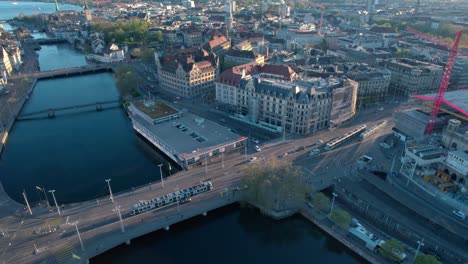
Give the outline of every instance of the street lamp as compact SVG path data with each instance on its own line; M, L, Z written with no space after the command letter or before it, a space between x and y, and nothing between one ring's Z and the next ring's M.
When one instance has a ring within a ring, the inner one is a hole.
M111 179L106 179L105 182L106 180L109 190L110 196L110 200L114 203L113 195L110 184Z
M222 152L221 153L222 167L223 170L225 168L224 164L224 160L223 155L224 151Z
M55 190L50 190L48 191L52 194L55 205L57 209L59 215L61 216L61 214L60 209L58 205L54 194Z
M82 239L81 238L79 230L77 226L78 222L73 222L75 223L70 223L70 224L75 226L78 238L79 238L79 240L82 252L83 251L85 251Z
M160 170L160 175L162 187L164 187L164 183L163 178L162 168L163 164L160 164L158 165Z
M123 233L125 232L125 228L123 222L120 209L120 204L119 206L115 206L115 207L116 208L111 211L117 212L118 216L119 216L119 220L121 225L121 232Z
M333 192L332 195L333 193L333 197L331 206L330 213L333 211L335 199L335 198L339 195Z
M417 242L418 246L415 254L414 260L416 259L418 254L419 254L420 247L423 246L424 246L424 239L423 237L421 241L418 240Z

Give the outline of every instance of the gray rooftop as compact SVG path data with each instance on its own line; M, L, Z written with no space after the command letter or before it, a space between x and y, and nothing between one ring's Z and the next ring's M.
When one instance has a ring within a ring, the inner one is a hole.
M133 115L132 118L143 126L173 149L180 154L185 154L185 158L196 155L201 152L207 151L211 149L215 146L221 146L230 142L236 141L240 136L234 133L227 128L216 123L187 112L184 112L182 117L153 125L149 123L139 115Z
M465 112L464 114L468 112L468 91L466 90L459 90L457 91L450 91L445 93L444 98L444 99L448 101ZM427 94L427 96L435 98L438 95L434 93L432 94Z

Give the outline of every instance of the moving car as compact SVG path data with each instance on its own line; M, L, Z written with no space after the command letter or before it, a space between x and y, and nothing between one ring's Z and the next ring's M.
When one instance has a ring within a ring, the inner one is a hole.
M256 144L259 144L259 140L255 138L251 138L251 141Z
M261 151L261 148L257 145L256 144L255 149L258 153L259 152Z
M465 215L464 213L459 210L453 210L453 212L452 210L453 214L460 218L464 220L466 216Z
M249 161L247 162L252 163L257 160L257 157L252 157L247 160Z
M298 147L295 151L296 151L296 152L304 150L306 148L303 146Z
M323 143L323 140L319 140L315 142L315 145L319 145Z
M320 151L317 147L316 149L314 149L309 152L309 156L313 156L316 155L320 153Z
M283 153L278 156L279 158L283 158L287 156L288 154L288 152L285 152Z

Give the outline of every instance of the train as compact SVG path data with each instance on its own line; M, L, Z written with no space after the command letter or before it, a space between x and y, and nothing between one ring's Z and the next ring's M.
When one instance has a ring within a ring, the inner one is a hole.
M359 135L359 140L362 141L366 139L370 136L374 134L386 125L387 121L386 122L385 120L378 123L374 126L366 130Z
M360 126L359 126L340 137L332 140L327 143L326 144L324 148L326 150L330 150L334 148L338 145L344 142L362 131L366 128L366 125L364 124Z
M131 216L142 213L168 205L175 203L184 203L190 201L190 197L203 193L207 192L213 189L213 184L209 181L204 181L194 186L167 194L161 196L150 200L141 201L138 203L131 206L130 211Z

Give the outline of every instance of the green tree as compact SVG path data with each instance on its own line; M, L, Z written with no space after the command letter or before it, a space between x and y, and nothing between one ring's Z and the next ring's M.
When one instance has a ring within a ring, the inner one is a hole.
M124 64L122 64L116 69L115 74L116 80L116 85L120 92L123 98L124 97L137 97L140 95L137 91L137 86L139 82L140 84L141 79L140 77L131 66Z
M393 240L388 240L382 245L381 246L379 250L382 255L386 258L392 260L398 261L399 260L399 256L398 255L403 252L404 248L402 244L396 240L391 239Z
M441 262L437 260L435 256L422 254L419 254L416 258L413 264L441 264Z
M247 176L242 179L242 183L248 187L243 193L243 199L248 202L261 206L266 209L281 210L301 207L304 203L308 194L312 191L311 187L304 183L301 172L289 162L273 158L267 161L259 161L255 164L249 166Z
M343 229L348 229L352 218L348 212L341 209L334 209L330 216L331 220L332 220L339 226Z
M153 64L155 62L154 59L154 54L155 50L152 48L145 48L141 53L141 61L145 64Z
M385 23L381 25L384 27L393 27L391 26L393 25L388 22Z
M320 210L323 211L328 211L330 207L330 201L328 197L324 194L321 192L319 192L315 194L313 201L314 206Z

